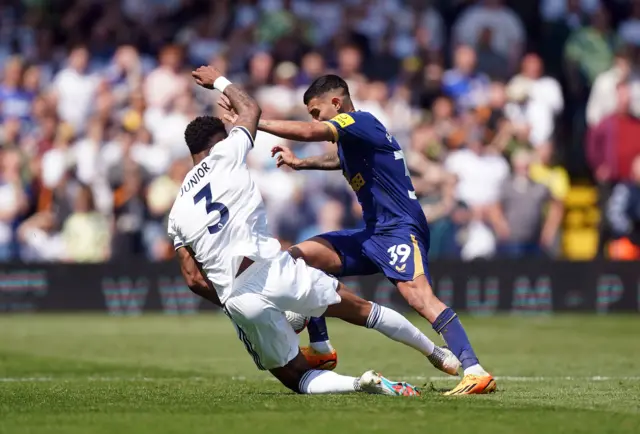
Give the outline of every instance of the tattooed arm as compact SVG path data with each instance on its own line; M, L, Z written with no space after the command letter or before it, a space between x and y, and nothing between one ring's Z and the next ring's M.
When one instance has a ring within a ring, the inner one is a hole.
M284 165L288 166L295 170L340 170L340 160L337 152L331 152L323 155L301 159L297 158L295 154L288 148L281 146L272 147L272 156L278 154L277 159L277 167L280 167Z
M246 128L254 138L257 131L258 122L261 115L261 110L256 101L252 98L243 90L233 84L228 84L223 93L229 101L229 104L236 114L234 124ZM213 89L214 82L223 75L215 68L211 66L202 66L191 73L198 84L209 89Z

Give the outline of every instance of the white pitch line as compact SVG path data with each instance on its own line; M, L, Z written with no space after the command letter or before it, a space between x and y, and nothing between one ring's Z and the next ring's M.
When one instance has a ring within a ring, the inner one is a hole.
M12 383L16 382L23 383L52 382L77 382L82 381L105 382L152 382L175 381L189 381L202 382L217 379L214 377L156 377L87 377L83 378L71 377L70 378L42 376L43 377L0 377L0 383ZM495 376L496 381L519 382L569 381L579 382L632 381L640 381L640 376L614 377L602 376ZM459 381L461 377L427 376L396 376L402 380L417 381ZM235 376L230 378L235 381L278 381L272 377L261 378L251 377Z

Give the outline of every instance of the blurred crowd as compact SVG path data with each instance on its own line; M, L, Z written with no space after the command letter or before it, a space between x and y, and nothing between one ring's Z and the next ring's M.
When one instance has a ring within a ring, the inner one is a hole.
M166 217L191 162L182 136L189 120L202 113L217 114L216 93L196 87L190 77L191 68L211 63L257 98L266 119L309 119L301 97L312 80L327 72L336 72L348 81L357 109L372 112L396 137L404 150L417 194L431 226L431 258L562 257L559 242L570 180L597 184L603 213L603 234L637 249L640 239L640 159L640 77L636 68L640 38L640 0L215 0L0 0L0 260L94 262L142 257L161 261L173 255L166 233ZM339 172L298 172L276 169L269 150L278 143L292 147L300 157L321 154L336 146L328 143L295 144L260 132L249 162L267 205L271 226L285 247L321 232L362 226L358 202Z

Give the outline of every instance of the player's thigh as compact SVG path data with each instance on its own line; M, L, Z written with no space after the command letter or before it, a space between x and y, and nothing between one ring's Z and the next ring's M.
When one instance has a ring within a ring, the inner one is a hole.
M363 253L362 245L369 235L365 230L341 230L322 234L295 246L290 249L292 256L304 258L309 265L336 276L348 276L376 274L379 270Z
M302 258L294 259L290 254L283 252L279 257L272 261L267 278L264 281L261 293L272 305L283 311L290 311L309 316L317 317L323 315L328 306L339 303L341 299L337 292L338 283L337 279L321 270L310 266Z
M430 283L427 257L428 253L428 238L408 229L404 229L385 234L376 234L366 241L363 248L369 259L377 265L385 276L393 282L412 281L422 276Z
M326 311L325 316L341 319L349 323L360 326L366 326L372 307L371 302L365 300L349 291L344 285L340 283L338 289L338 293L341 300L340 302L329 306Z
M225 304L225 311L234 324L240 339L260 370L270 370L285 366L299 354L299 338L287 321L285 314L266 300L261 294L246 293L230 297Z

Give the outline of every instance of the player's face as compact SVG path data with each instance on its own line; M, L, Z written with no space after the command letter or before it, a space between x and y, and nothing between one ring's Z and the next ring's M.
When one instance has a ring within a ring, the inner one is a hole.
M307 106L308 111L314 120L319 121L326 121L333 118L339 114L340 103L338 99L329 95L325 95L323 96L317 97L310 100Z

